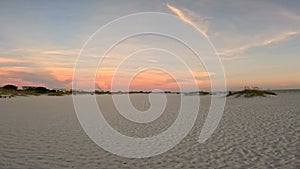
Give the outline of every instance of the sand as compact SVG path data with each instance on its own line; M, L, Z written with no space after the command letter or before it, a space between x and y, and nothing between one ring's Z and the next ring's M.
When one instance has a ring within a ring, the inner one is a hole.
M210 96L201 96L201 109L194 127L187 137L174 148L160 155L142 159L131 159L117 156L104 150L91 141L80 126L74 110L71 96L53 97L42 96L22 97L17 97L9 99L0 99L0 168L300 168L299 154L300 122L300 92L279 92L277 96L246 98L228 98L223 116L217 129L210 139L201 145L197 142L209 105ZM167 107L167 111L158 119L146 125L132 123L117 113L111 104L111 96L104 95L97 98L105 117L115 129L129 136L136 137L146 137L154 135L167 129L176 117L178 108L178 95L167 95L171 101ZM137 95L131 96L134 105L141 110L145 110L149 105L147 101L147 95Z

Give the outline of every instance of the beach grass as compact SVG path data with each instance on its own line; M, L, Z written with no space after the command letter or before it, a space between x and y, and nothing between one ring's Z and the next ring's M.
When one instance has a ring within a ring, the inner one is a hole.
M265 90L262 90L258 88L245 88L244 90L238 91L232 91L234 92L230 91L228 92L227 97L233 96L238 97L243 97L241 96L248 98L260 96L258 97L266 97L268 95L278 95L274 92Z

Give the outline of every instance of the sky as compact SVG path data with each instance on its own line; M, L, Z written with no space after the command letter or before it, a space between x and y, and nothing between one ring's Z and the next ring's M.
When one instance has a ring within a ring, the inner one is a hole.
M79 52L91 35L101 27L114 20L124 16L141 12L157 12L170 14L176 16L184 24L193 25L197 27L200 34L210 40L222 61L228 89L236 89L246 86L256 86L269 89L300 88L300 1L296 0L218 0L200 0L196 1L182 0L171 0L167 1L157 0L150 1L142 0L72 1L2 0L0 6L0 86L7 84L14 84L20 87L25 85L44 86L51 88L71 88L74 69ZM97 88L110 90L113 83L119 89L125 89L129 86L126 81L130 78L129 85L130 90L150 90L154 89L171 90L178 90L178 81L187 89L193 82L201 89L211 88L209 78L217 75L217 73L207 71L199 59L183 45L171 38L154 35L141 35L143 36L132 37L119 44L105 56L97 56L97 52L88 54L94 55L91 59L83 60L87 62L85 72L92 71L88 67L89 63L99 63L99 58L104 58L97 70L95 82ZM85 75L83 72L80 84L80 88L89 88L91 83L85 81ZM187 66L197 81L186 78L188 73ZM104 41L100 36L94 42L100 47ZM121 32L132 27L126 26L116 29ZM184 63L166 50L176 53ZM124 61L128 56L139 50L143 50L133 55ZM173 30L174 26L170 23L168 29ZM119 77L112 82L115 73ZM188 32L186 37L194 38ZM106 34L113 38L116 34ZM138 25L144 29L145 25Z

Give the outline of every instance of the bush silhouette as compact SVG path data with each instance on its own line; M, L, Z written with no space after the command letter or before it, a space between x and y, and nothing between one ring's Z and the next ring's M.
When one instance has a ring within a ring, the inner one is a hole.
M3 89L10 90L17 90L19 88L17 86L13 85L9 85L11 84L3 86Z

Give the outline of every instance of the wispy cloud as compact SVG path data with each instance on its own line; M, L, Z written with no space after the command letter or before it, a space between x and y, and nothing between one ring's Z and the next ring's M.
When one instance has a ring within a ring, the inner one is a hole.
M221 50L217 53L220 55L225 56L232 56L237 54L241 54L248 50L252 48L259 47L267 46L273 44L286 40L290 38L299 34L300 33L300 29L299 31L289 31L278 33L271 35L268 37L261 37L257 38L254 42L239 46L239 47L229 49Z
M198 28L204 36L209 37L208 34L208 27L209 27L207 22L203 18L198 15L197 16L194 12L187 9L181 9L177 7L171 5L167 3L166 5L169 10L175 14L181 19L186 22ZM197 22L193 20L195 19L192 18L199 18L196 20L198 20Z
M46 50L41 52L43 53L41 54L50 55L58 55L73 56L77 56L79 54L79 50Z
M10 52L17 52L26 53L42 55L52 55L69 56L77 56L79 54L80 50L78 49L61 49L47 50L38 48L32 49L34 48L26 48L28 49L21 48L17 48L15 49L11 49Z
M290 20L300 22L300 16L290 11L281 9L280 14Z
M270 30L265 30L269 33L264 32L259 34L253 35L246 35L235 34L235 39L239 39L238 43L229 45L224 43L219 45L219 49L217 53L225 60L233 60L243 58L242 54L247 51L258 47L262 47L282 42L299 34L300 34L300 29L293 29L287 30L283 28L281 30L277 30L271 33ZM213 32L209 26L210 24L206 18L191 10L185 8L173 6L167 3L166 5L169 10L175 14L181 19L186 22L191 24L199 28L202 33L207 37L210 37L213 41L217 42L219 37L221 36L228 40L233 37L228 37L226 32ZM285 9L279 8L277 7L279 11L278 17L283 17L287 20L290 20L291 22L300 21L300 17L294 13ZM211 35L217 35L218 33L218 39Z
M8 63L15 62L19 62L19 60L18 59L10 58L1 58L0 56L0 63Z

